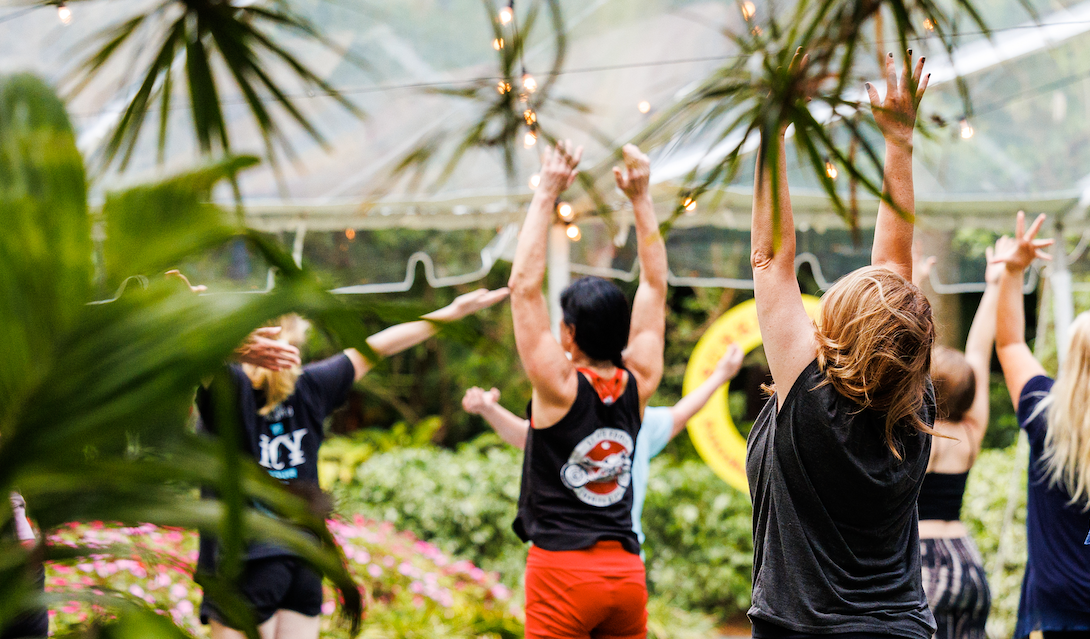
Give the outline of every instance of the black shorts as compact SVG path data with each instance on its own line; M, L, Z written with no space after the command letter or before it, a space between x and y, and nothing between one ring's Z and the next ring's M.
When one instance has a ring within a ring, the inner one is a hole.
M255 622L259 625L267 621L279 610L288 610L312 617L321 614L323 595L321 576L302 560L287 556L249 560L245 562L239 586L242 594L250 603L254 614ZM205 595L200 606L201 623L208 624L210 619L225 625L229 625L211 600Z

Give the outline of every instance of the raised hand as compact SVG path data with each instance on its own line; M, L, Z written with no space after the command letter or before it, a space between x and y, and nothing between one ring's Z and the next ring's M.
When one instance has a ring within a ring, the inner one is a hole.
M1001 248L997 243L996 251L990 261L994 263L1003 263L1008 271L1014 270L1021 271L1025 269L1037 258L1049 260L1053 257L1042 249L1053 244L1055 239L1035 239L1037 234L1046 218L1046 214L1039 215L1027 231L1025 227L1025 215L1024 211L1019 211L1016 220L1016 230L1014 238L1009 240L1006 246Z
M462 400L463 409L468 413L475 415L480 415L491 406L499 402L500 392L495 388L485 391L478 387L473 387L467 390Z
M493 305L507 298L510 290L505 287L493 291L483 288L459 296L448 306L426 317L443 321L453 321L461 319Z
M630 200L648 196L649 192L650 164L648 156L641 152L639 148L631 144L626 144L622 149L625 167L623 169L617 166L613 167L616 184Z
M887 141L910 146L919 104L924 94L930 75L923 75L924 57L919 58L910 76L909 71L913 53L909 49L907 62L899 79L892 51L887 57L885 66L886 92L884 100L880 100L876 89L870 82L865 85L871 103L875 121Z
M192 293L201 293L207 291L207 286L203 285L192 285L186 276L177 269L173 269L163 273L167 277L174 277L180 279L189 289Z
M277 339L282 330L280 327L264 327L257 329L248 336L246 341L234 352L234 359L239 362L253 365L275 371L285 370L301 364L299 349L292 345Z
M732 379L737 375L741 368L744 356L742 349L737 344L732 343L726 352L720 359L717 364L715 370L715 374L719 375L724 383Z
M912 247L912 282L917 286L921 286L924 281L929 279L931 271L938 259L934 256L930 256L926 257L923 255L922 244L919 240L914 240Z
M573 147L570 140L557 141L555 148L546 148L542 156L542 165L540 171L540 181L537 191L555 197L569 188L578 175L577 167L583 154L583 147Z
M994 261L995 255L1009 253L1016 242L1009 236L1002 236L996 243L995 248L989 247L985 249L986 258L985 283L989 285L997 284L1005 267L1004 263Z

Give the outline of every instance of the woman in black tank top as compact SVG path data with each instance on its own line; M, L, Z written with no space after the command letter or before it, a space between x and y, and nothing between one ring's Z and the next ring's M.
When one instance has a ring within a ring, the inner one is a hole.
M539 184L521 231L509 285L517 349L534 389L530 407L531 428L526 442L519 510L514 529L524 541L532 541L526 572L526 637L592 637L640 638L646 635L646 582L637 539L632 530L631 464L644 408L662 376L665 317L666 255L649 195L649 159L632 145L624 147L625 169L614 168L617 183L632 202L639 248L640 282L630 313L627 300L614 284L598 278L581 278L563 291L559 343L550 331L548 304L542 294L549 230L558 221L554 216L555 201L573 182L582 150L565 141L545 151Z
M880 101L876 88L867 85L877 126L885 137L884 197L878 208L871 265L846 275L825 293L817 326L806 316L795 271L795 234L787 184L785 145L786 120L779 131L763 128L754 190L751 255L758 319L775 390L753 426L748 440L747 471L754 511L753 599L749 612L756 638L836 637L858 639L880 636L930 639L935 627L922 587L916 500L927 464L935 406L928 373L934 330L930 305L911 279L913 223L912 144L917 105L926 85L921 58L913 70L910 50L901 75L891 52L886 60L886 97ZM787 72L799 86L819 83L823 69L811 70L797 53ZM793 107L804 108L804 94Z
M936 639L985 639L991 597L981 556L959 516L969 471L979 455L989 419L989 380L991 356L995 339L999 276L1004 268L1003 264L988 264L985 273L986 287L969 332L964 353L941 346L934 349L931 368L936 398L937 416L934 429L939 436L933 439L928 467L918 500L923 586L937 624ZM919 285L928 279L931 261L914 258L913 281ZM993 253L989 247L986 257L991 260Z

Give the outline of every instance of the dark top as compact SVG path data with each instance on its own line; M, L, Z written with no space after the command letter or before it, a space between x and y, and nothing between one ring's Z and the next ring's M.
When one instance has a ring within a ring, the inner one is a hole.
M345 402L354 381L354 368L349 358L344 353L304 366L296 383L295 392L265 416L257 414L266 401L265 391L255 389L240 365L229 366L231 378L236 389L243 448L272 476L287 484L296 482L314 486L318 484L318 450L323 439L323 423L326 417ZM212 434L218 433L213 396L209 389L202 387L197 392L197 405L204 430ZM247 548L247 559L291 555L291 551L272 544L254 543ZM198 565L207 567L215 560L215 538L202 534Z
M953 474L939 473L926 473L918 500L919 520L923 520L959 521L969 471L962 473Z
M778 412L775 394L763 407L748 438L747 473L753 504L754 561L751 618L786 630L818 634L877 633L922 639L930 639L936 627L922 585L916 501L928 462L931 437L906 428L897 433L903 460L898 460L886 444L883 415L860 407L834 390L814 359L799 376ZM929 426L935 421L934 391L929 384L920 418Z
M526 442L518 513L512 528L520 538L546 550L557 551L586 549L603 540L619 540L627 551L639 555L640 547L630 519L634 494L630 488L632 459L641 423L637 387L630 373L625 390L616 402L608 404L602 401L591 383L580 372L577 396L569 412L553 426L543 429L530 429Z
M1047 399L1054 382L1050 377L1038 376L1031 379L1022 389L1017 413L1020 426L1026 431L1030 445L1026 522L1027 530L1027 561L1021 593L1015 637L1023 637L1034 631L1090 630L1090 549L1083 543L1090 515L1079 506L1069 506L1070 496L1062 486L1050 486L1042 462L1048 423Z

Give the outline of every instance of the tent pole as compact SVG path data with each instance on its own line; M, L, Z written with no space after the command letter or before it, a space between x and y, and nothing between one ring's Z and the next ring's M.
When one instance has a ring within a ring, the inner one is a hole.
M559 331L562 315L560 304L561 293L568 285L570 281L570 242L566 234L566 224L556 223L550 228L547 265L548 273L548 295L551 326L554 337L559 341L560 337Z
M1070 328L1074 318L1072 279L1063 238L1063 221L1061 216L1056 216L1054 225L1056 242L1053 246L1053 260L1049 267L1050 271L1049 282L1052 288L1053 297L1052 304L1056 346L1058 362L1062 365L1066 355Z

